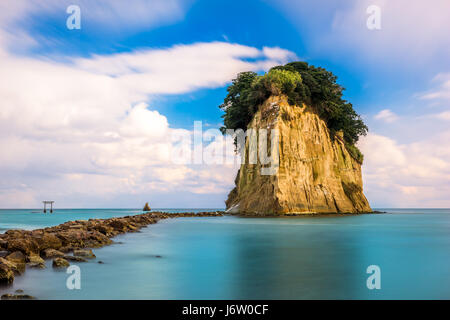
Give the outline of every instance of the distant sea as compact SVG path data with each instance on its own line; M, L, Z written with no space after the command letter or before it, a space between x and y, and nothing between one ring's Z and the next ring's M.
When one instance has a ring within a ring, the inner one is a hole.
M65 285L69 275L62 271L54 271L49 260L45 270L28 269L24 276L17 276L13 286L0 289L0 294L12 293L19 288L39 299L450 299L450 209L376 209L389 213L372 215L274 218L242 218L234 216L166 219L139 232L117 236L113 245L94 250L98 259L78 264L81 269L81 290L69 290ZM115 217L142 213L138 209L56 209L53 214L43 214L41 209L31 210L0 210L0 232L15 228L32 229L59 224L69 220ZM371 265L378 265L381 271L381 289L368 290L366 268ZM158 209L169 212L198 212L206 209Z

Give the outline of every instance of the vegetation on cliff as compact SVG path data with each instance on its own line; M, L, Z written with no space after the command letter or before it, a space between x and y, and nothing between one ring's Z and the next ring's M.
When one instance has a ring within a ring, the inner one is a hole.
M301 106L303 103L314 108L315 112L325 121L333 138L337 132L342 131L344 140L350 154L362 164L363 156L355 145L361 135L366 135L368 130L362 119L353 108L352 104L343 99L343 87L336 83L337 77L332 73L322 68L311 66L304 62L293 62L285 65L272 68L266 73L260 76L253 72L241 72L227 89L228 93L220 107L225 112L223 116L224 125L221 129L224 134L226 129L246 129L261 104L272 95L286 95L290 104Z
M161 219L184 217L206 217L221 216L222 212L184 212L176 213L152 212L138 215L105 219L96 219L69 221L56 226L33 230L9 230L0 235L0 253L4 253L0 257L0 285L13 283L15 275L21 275L27 267L41 269L46 267L44 259L54 259L52 264L54 268L68 267L69 261L78 262L85 262L96 257L91 249L82 248L99 248L114 242L109 238L128 232L136 232L147 225L156 223ZM74 255L68 255L70 251Z

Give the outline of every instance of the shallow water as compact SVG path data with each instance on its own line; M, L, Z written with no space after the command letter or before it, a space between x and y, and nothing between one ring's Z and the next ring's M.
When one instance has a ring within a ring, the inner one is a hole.
M27 270L24 276L17 277L12 287L0 289L0 293L11 293L18 288L41 299L450 299L450 209L384 209L388 214L347 216L272 218L207 217L167 219L143 229L140 233L131 233L116 237L117 244L94 250L98 259L78 264L81 269L81 290L67 290L66 285L67 273L53 270L49 261L45 270ZM56 210L54 214L29 213L34 210L0 210L0 229L20 228L31 229L78 219L101 218L138 214L139 210L80 210ZM381 269L381 290L369 290L366 285L367 275L366 268L370 265L378 265ZM177 211L195 211L190 208ZM105 264L97 264L100 259Z

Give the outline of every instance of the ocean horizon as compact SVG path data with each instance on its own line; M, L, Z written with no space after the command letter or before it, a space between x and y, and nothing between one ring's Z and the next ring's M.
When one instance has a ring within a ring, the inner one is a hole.
M247 218L235 216L164 219L143 229L137 233L122 234L113 238L115 244L93 250L97 258L84 263L75 263L81 269L81 290L69 290L66 285L67 273L53 270L50 259L43 270L27 269L24 275L16 277L12 286L0 288L0 294L13 293L19 289L40 299L265 299L448 299L450 292L448 284L450 259L448 248L450 244L450 209L395 209L377 208L387 214L340 215L288 217L257 217ZM34 229L57 225L70 220L117 217L140 214L142 209L55 209L53 214L45 214L37 209L0 209L0 234L10 229ZM381 290L369 290L367 286L367 268L373 265L379 266L381 273ZM163 209L168 212L198 212L206 209Z

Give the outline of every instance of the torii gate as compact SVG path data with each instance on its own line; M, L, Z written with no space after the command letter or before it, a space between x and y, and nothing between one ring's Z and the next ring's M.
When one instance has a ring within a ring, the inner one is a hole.
M50 204L50 213L53 213L53 205L54 201L43 201L44 205L44 213L46 213L46 205L49 204Z

